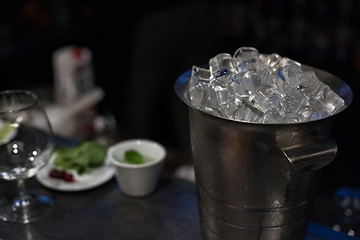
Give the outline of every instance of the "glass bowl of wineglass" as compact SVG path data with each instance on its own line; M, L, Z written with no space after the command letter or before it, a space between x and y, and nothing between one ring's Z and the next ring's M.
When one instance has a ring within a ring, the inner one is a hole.
M52 131L50 123L36 95L30 91L20 90L8 90L0 92L0 178L4 180L15 181L18 188L14 196L3 198L0 201L0 221L19 223L25 224L42 218L49 213L54 203L46 196L39 195L34 191L26 191L24 183L26 179L33 177L49 160L54 149Z

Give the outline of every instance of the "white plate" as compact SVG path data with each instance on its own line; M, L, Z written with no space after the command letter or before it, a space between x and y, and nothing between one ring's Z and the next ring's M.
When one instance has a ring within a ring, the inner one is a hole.
M100 167L91 169L91 172L80 175L75 171L67 170L67 172L72 174L74 178L75 182L65 182L64 180L50 177L49 174L51 170L56 168L53 163L56 156L56 152L50 159L48 164L46 165L37 173L36 177L37 181L46 187L52 189L62 191L69 191L67 192L76 191L81 191L91 189L101 185L105 183L111 179L114 175L114 171L113 167L107 157L104 164Z

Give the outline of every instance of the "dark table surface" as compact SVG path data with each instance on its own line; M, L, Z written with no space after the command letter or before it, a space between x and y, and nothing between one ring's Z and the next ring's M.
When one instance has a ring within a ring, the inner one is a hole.
M128 197L122 193L114 178L105 184L93 189L77 192L61 192L45 188L33 178L26 181L27 189L36 189L39 193L46 194L54 200L54 206L50 214L43 219L25 225L0 222L0 240L18 240L95 239L129 239L140 240L145 239L170 240L194 240L201 239L201 234L197 204L195 185L191 182L167 175L162 175L157 188L153 194L140 198ZM328 220L330 210L326 201L318 199L312 221L309 226L306 240L333 239L354 239L341 232L335 232L323 223ZM1 181L2 190L15 188L14 182Z
M196 188L194 183L166 174L162 174L155 192L145 197L139 198L129 197L122 193L114 178L101 186L88 190L76 192L64 192L48 189L37 182L35 178L27 179L25 183L27 190L34 190L51 198L54 203L53 209L45 218L25 225L0 222L0 240L53 240L104 239L149 240L153 239L160 240L202 240L197 204ZM330 199L319 196L315 202L314 210L308 230L306 240L334 239L356 239L341 232L336 232L332 230L334 216L341 214L340 210L335 208L333 203ZM0 180L0 194L8 196L16 193L16 182ZM57 138L57 146L73 145L77 142L67 139Z
M47 195L53 199L54 206L50 214L43 219L25 225L0 222L0 239L4 240L11 239L27 240L48 239L132 239L201 239L199 220L196 204L195 188L193 184L177 178L162 176L156 191L151 195L140 198L132 198L122 194L114 178L102 186L89 190L78 192L61 192L47 189L43 187L33 179L27 180L27 188L38 189L39 192ZM8 188L11 182L2 182L2 187Z

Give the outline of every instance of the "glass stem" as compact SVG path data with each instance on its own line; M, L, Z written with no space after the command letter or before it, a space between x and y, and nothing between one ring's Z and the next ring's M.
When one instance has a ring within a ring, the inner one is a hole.
M18 179L17 181L17 185L19 192L19 196L21 197L25 195L25 184L24 179Z
M23 179L18 179L17 181L18 193L18 197L14 200L13 205L13 211L19 212L20 211L22 212L21 217L23 218L23 222L26 223L30 222L29 221L29 211L28 207L30 203L29 198L25 192L25 180Z

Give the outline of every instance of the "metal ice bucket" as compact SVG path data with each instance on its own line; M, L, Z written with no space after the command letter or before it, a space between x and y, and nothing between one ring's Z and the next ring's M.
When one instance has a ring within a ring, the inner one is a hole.
M337 143L330 138L333 116L320 120L302 123L290 124L259 124L233 121L213 116L192 107L184 97L184 88L191 75L191 70L178 77L175 86L175 90L177 94L189 107L190 132L198 198L198 204L203 235L205 239L241 239L250 240L255 239L270 240L288 239L293 240L305 238L308 221L317 187L319 175L319 170L331 162L335 157L337 150ZM329 86L344 99L347 107L352 102L352 91L346 83L331 74L303 65L304 70L313 70L319 79Z

